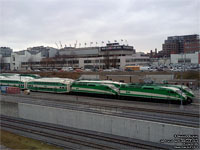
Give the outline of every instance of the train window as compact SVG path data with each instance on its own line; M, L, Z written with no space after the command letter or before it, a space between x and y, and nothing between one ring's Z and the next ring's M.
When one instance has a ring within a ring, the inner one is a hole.
M143 89L154 90L154 88L145 88L147 87L143 88Z

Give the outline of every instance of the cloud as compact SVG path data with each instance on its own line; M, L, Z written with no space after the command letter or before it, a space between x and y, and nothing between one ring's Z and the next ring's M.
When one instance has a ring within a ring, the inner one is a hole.
M161 49L162 44L167 37L168 36L188 34L194 34L199 32L198 24L199 6L199 0L145 0L141 1L135 0L68 0L18 0L0 0L0 37L1 41L0 46L9 46L15 50L26 49L27 47L41 45L56 47L55 42L62 41L63 44L72 44L77 40L82 43L88 42L111 41L123 39L127 39L130 45L132 45L139 51L148 51L155 48Z

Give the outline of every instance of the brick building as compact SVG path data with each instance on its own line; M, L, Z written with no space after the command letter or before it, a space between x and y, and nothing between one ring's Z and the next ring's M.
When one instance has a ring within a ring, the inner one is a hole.
M166 39L163 45L162 44L163 49L161 54L166 57L170 57L170 54L174 54L187 53L192 53L196 52L200 50L199 37L199 35L195 34L194 35L190 35L176 36L171 36L167 38L167 41Z
M192 39L190 40L185 40L184 45L184 53L193 53L199 51L200 51L200 40L198 39Z

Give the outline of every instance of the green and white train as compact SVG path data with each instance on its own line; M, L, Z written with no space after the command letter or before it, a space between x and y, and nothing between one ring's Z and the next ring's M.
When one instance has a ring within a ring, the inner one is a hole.
M83 93L97 95L101 95L108 96L112 95L113 96L117 96L119 92L119 89L115 87L115 86L111 84L97 83L90 81L86 82L81 80L82 81L77 81L73 82L73 84L71 86L71 92L74 93Z
M25 77L36 78L40 78L40 76L36 74L22 74L8 73L2 73L1 72L0 77L7 77L11 78L20 77Z
M82 83L94 83L107 84L113 85L117 88L120 88L121 85L125 85L126 83L119 82L108 80L76 80L77 82Z
M179 89L184 93L186 94L186 96L192 100L195 96L191 89L186 86L182 85L166 85L164 86L171 87L175 87Z
M15 75L10 77L0 76L0 86L7 86L18 87L23 90L26 89L28 89L32 91L46 92L61 93L69 93L71 88L70 86L74 80L66 78L42 78L36 79L32 77L24 76L15 76Z
M78 94L82 93L82 94L99 96L99 95L123 99L123 98L127 97L131 99L140 99L140 98L149 100L154 99L173 101L182 101L186 103L192 102L194 95L192 91L188 87L179 85L157 84L127 84L119 82L115 82L106 80L79 80L75 81L71 79L65 78L40 78L36 79L32 77L28 76L20 76L16 74L12 76L10 75L0 75L0 86L11 86L18 87L22 89L28 89L32 91L46 92L59 93L69 93Z
M23 89L27 89L27 82L33 79L34 78L28 77L22 77L16 76L8 77L0 76L0 86L7 86L18 87L23 90Z
M126 85L122 85L120 89L120 93L119 94L120 98L123 97L133 97L147 99L157 99L162 100L177 101L181 101L187 102L188 100L188 98L185 93L184 93L179 89L175 87L169 87L156 85L134 84L128 84Z
M28 82L27 83L27 89L31 90L32 91L48 92L57 93L69 93L71 88L72 87L70 87L74 80L66 78L40 78L38 79L34 79Z
M182 85L177 85L163 84L151 84L155 86L158 85L159 86L170 87L179 88L177 89L181 90L181 92L185 94L187 96L188 100L188 101L192 102L194 97L195 97L195 96L191 89L186 86Z

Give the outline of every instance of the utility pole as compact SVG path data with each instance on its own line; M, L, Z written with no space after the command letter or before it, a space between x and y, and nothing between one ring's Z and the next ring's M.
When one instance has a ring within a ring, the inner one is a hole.
M182 89L183 76L183 69L181 72L181 89ZM181 97L181 102L180 109L184 109L183 104L183 98ZM183 53L181 53L182 60L181 64L182 62L182 68L183 66ZM182 90L181 91L181 95L182 97L183 93ZM185 63L185 60L184 61Z

